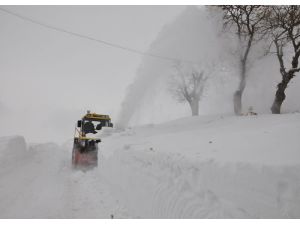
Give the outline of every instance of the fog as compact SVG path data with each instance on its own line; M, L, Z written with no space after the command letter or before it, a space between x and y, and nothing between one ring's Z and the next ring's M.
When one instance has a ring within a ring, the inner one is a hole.
M226 64L232 65L234 62L231 55L226 54L228 47L232 45L233 41L225 40L221 35L222 28L220 15L214 17L202 7L189 6L173 21L164 27L150 47L149 52L158 52L163 55L176 57L176 58L190 61L190 63L172 61L167 62L147 57L144 58L139 68L134 82L130 85L119 115L119 125L122 127L146 123L157 123L190 115L188 104L181 104L176 102L168 92L169 78L172 76L174 64L179 63L185 64L185 67L198 67L205 71L205 75L210 77L208 84L211 87L205 90L205 95L210 103L204 106L201 102L200 113L224 113L232 111L232 103L227 99L231 97L237 81L234 68L230 67L231 78L223 71ZM231 79L232 83L225 83L223 79ZM210 69L214 67L213 71Z
M238 70L238 55L235 53L238 48L234 33L230 34L224 34L222 24L222 15L216 12L212 14L203 7L197 7L189 6L173 21L164 27L156 39L151 45L148 53L159 53L166 56L192 61L191 66L197 66L203 69L209 78L205 90L204 98L200 102L200 114L233 114L233 94L237 87L239 79ZM129 87L119 115L118 126L123 127L130 125L148 124L158 123L191 115L189 107L187 103L183 104L175 101L168 92L169 79L173 72L172 69L177 60L169 62L144 57L142 62L139 67L134 81ZM278 63L275 55L264 55L264 50L268 44L264 43L254 45L252 51L249 57L247 83L243 98L243 111L246 113L251 105L256 113L270 113L270 107L274 98L277 83L280 81L280 77ZM289 87L287 91L287 98L283 106L283 112L293 112L300 109L300 104L297 98L300 94L295 83L300 81L298 76ZM209 67L214 69L209 71ZM289 56L288 51L285 55Z
M0 11L0 25L1 29L0 42L1 47L0 58L0 119L1 125L0 136L13 135L17 134L22 135L28 140L32 142L54 141L61 142L72 137L75 121L81 117L88 109L95 112L111 115L113 121L115 120L125 93L126 87L131 83L141 59L140 55L107 46L94 42L51 30L7 14ZM114 43L143 51L147 49L163 26L173 20L185 7L181 6L2 6L4 8L47 24L108 41Z
M0 119L1 125L0 136L15 135L22 135L31 142L40 142L49 141L62 142L72 138L75 123L87 110L110 115L113 122L122 127L152 123L158 123L190 115L189 105L176 102L167 90L176 61L160 59L141 55L104 45L88 40L45 28L0 11L0 18L1 33L0 38L1 51L0 56ZM204 69L209 77L203 98L200 103L200 114L233 114L232 96L238 84L237 61L236 56L232 53L235 46L234 35L225 36L222 31L222 23L220 15L211 16L203 7L167 6L4 6L2 7L47 24L107 41L148 53L188 61ZM271 54L254 61L255 55L260 54L261 46L255 46L251 53L246 87L243 97L243 111L252 106L257 113L269 113L277 84L280 79L277 59ZM300 94L299 85L299 76L295 76L287 91L287 98L283 105L282 112L292 112L300 110L300 103L297 98Z

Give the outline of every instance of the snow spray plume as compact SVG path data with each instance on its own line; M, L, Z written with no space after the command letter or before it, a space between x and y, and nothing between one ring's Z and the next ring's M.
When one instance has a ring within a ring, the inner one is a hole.
M191 62L200 62L202 63L210 60L218 54L217 52L219 40L217 40L216 27L212 25L212 20L204 8L199 8L192 6L186 7L186 9L174 22L164 27L158 35L157 39L151 44L149 52L152 53L187 60ZM134 116L136 112L142 105L149 104L147 97L155 98L155 90L156 84L161 81L161 78L167 76L173 66L176 62L157 59L148 57L144 57L142 62L137 71L135 80L128 88L127 93L122 104L116 127L121 128L125 128L132 121L134 121ZM150 111L155 110L154 108L150 108Z

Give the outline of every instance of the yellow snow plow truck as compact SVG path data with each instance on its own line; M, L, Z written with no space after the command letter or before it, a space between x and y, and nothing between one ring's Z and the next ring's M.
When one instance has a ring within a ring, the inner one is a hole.
M98 114L94 113L90 113L90 111L87 111L87 114L82 117L82 119L77 121L77 125L75 128L73 148L72 155L72 162L73 168L92 167L92 168L98 165L98 143L101 142L100 138L94 136L104 127L113 127L113 124L111 122L111 118L107 115Z

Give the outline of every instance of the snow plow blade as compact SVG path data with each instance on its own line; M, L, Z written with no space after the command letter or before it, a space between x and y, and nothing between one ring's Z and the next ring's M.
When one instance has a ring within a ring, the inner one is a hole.
M80 141L79 139L75 139L74 142L72 156L72 162L73 168L84 168L82 167L88 168L92 168L97 166L98 164L98 144L93 140L88 140Z

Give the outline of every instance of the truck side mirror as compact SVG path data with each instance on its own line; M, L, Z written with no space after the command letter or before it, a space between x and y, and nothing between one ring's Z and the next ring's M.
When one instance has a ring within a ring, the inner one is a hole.
M102 128L102 124L100 123L96 126L96 130L101 130Z
M79 119L77 122L77 127L81 127L82 123L81 119L80 121Z
M108 126L112 128L113 127L113 123L110 122Z

